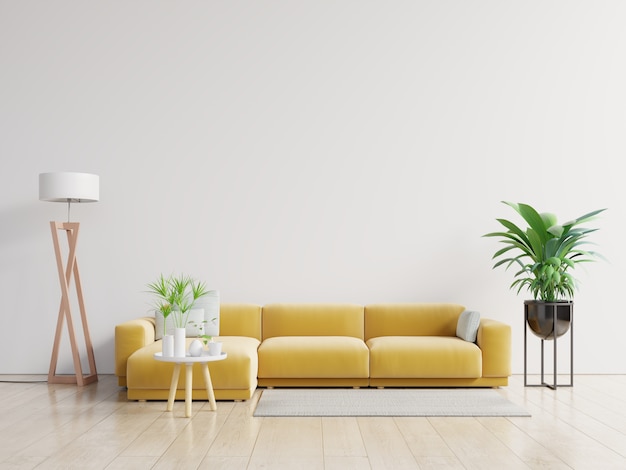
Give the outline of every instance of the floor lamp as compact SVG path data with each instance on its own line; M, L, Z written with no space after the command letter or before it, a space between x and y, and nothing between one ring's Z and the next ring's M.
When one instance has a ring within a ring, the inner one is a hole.
M95 174L67 172L55 172L39 174L39 199L43 201L68 203L68 222L50 222L61 290L61 297L56 330L48 377L48 383L76 383L79 387L98 381L92 342L90 337L76 256L76 248L80 224L76 222L70 222L70 203L98 202L99 198L99 177ZM76 291L89 366L89 373L83 374L70 304L70 287L73 276ZM65 321L67 326L74 364L75 375L57 375L56 370L58 361L59 347ZM59 231L65 231L69 248L66 262L64 267L59 238Z

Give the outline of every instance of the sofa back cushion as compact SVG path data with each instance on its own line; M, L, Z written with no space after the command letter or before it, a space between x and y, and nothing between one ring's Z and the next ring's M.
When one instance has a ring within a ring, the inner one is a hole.
M396 304L377 304L365 306L364 314L365 318L365 340L376 337L387 336L455 336L459 316L465 309L462 305L447 303L398 303Z
M261 312L262 310L260 305L239 303L222 303L220 306L220 327L219 336L245 336L255 338L261 341Z
M262 319L262 331L263 339L280 336L346 336L355 337L363 340L364 330L364 306L349 304L298 304L271 304L263 306Z

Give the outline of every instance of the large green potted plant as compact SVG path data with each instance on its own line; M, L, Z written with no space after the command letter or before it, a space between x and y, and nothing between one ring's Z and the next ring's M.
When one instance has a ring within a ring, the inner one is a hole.
M577 281L571 273L578 264L597 260L598 253L584 249L584 245L589 244L587 236L598 229L581 227L581 225L592 220L605 209L596 210L563 224L559 224L555 215L550 213L538 213L534 208L527 204L502 201L522 216L527 226L521 227L506 219L496 219L507 231L485 233L484 237L497 237L505 246L494 253L492 259L498 259L493 268L503 266L507 269L512 266L516 269L514 282L510 285L510 289L517 289L518 294L524 287L533 295L533 299L524 301L528 313L527 322L533 333L544 339L553 339L556 331L557 337L568 331L571 320L574 293L577 288ZM556 307L557 327L553 323L553 311Z

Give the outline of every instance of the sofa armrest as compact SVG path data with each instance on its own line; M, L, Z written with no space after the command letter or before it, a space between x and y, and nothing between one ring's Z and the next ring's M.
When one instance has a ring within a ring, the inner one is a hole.
M477 335L477 344L480 348L482 352L483 370L482 377L507 377L511 375L511 326L499 321L482 318Z
M118 384L121 386L126 386L127 360L135 351L147 345L155 342L155 321L153 317L146 317L128 321L115 326L115 373L118 378Z

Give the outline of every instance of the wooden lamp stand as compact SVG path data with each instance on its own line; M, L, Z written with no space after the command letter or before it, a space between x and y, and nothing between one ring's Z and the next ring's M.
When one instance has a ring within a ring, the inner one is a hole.
M99 176L94 174L73 172L51 172L39 174L39 200L44 201L67 203L68 219L67 223L61 222L50 222L60 284L62 293L53 348L48 376L48 383L73 383L82 386L92 383L98 380L92 343L90 337L84 303L78 267L76 260L76 248L80 223L70 222L70 209L71 203L95 202L99 201ZM90 371L87 375L83 373L80 358L70 306L70 287L72 275L74 278ZM56 371L63 325L66 320L74 365L75 375L57 375ZM58 235L59 231L66 231L69 248L66 265L64 267Z
M76 248L80 224L76 222L50 222L62 295L59 310L54 343L48 377L48 383L56 384L61 383L65 384L72 383L82 386L98 381L94 354L87 321L78 267L76 259ZM90 372L87 374L83 374L78 346L71 313L69 292L72 274L74 278L81 320ZM64 321L66 321L73 358L75 375L57 375L56 370ZM58 233L60 231L66 231L69 249L66 266L63 265Z

